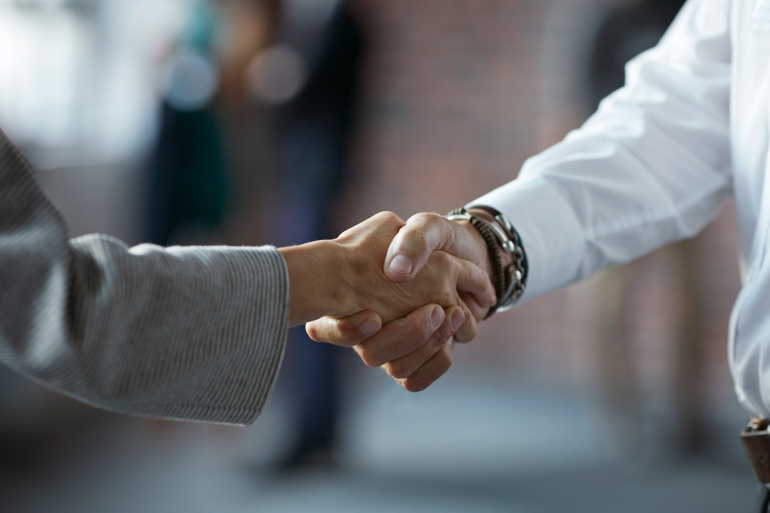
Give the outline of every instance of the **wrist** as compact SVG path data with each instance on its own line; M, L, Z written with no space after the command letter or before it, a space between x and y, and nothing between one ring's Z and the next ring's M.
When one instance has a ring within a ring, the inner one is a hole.
M472 226L470 222L466 220L457 220L456 223L464 227L469 233L478 247L480 257L477 262L473 262L485 271L490 278L491 279L493 275L493 269L491 257L488 246L482 235L480 233L476 228Z
M348 299L344 282L346 255L343 247L333 241L325 240L279 249L285 259L289 275L290 299L290 325L295 326L327 316L341 317L347 315L352 308Z
M498 224L493 215L489 212L483 209L471 208L467 211L473 215L481 218L490 223ZM491 267L491 256L484 240L480 233L470 223L466 221L468 228L474 232L476 237L484 247L487 264ZM497 247L496 250L502 261L504 267L510 265L513 259L511 255L506 253L501 247Z

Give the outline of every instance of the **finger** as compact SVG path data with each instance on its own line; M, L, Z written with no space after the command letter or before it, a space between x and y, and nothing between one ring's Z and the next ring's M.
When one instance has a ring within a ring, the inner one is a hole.
M454 340L461 343L467 343L476 338L477 332L477 325L476 320L464 302L460 301L460 305L462 317L456 314L453 323L459 324L454 335Z
M317 342L324 342L345 347L352 347L365 341L378 332L382 326L382 321L378 314L370 311L363 311L345 318L339 319L326 317L306 324L306 331L310 338Z
M367 366L374 367L379 367L386 363L400 358L407 355L426 343L436 331L444 322L446 315L440 306L434 304L425 306L413 312L405 318L392 321L384 325L381 331L369 339L354 348Z
M457 326L453 327L452 315L458 313L464 317L462 311L459 307L451 307L446 310L446 317L444 321L441 325L426 342L413 351L406 355L397 359L390 361L383 365L383 369L392 377L397 380L401 380L409 377L437 354L452 337L460 324L455 321Z
M407 391L416 393L425 390L448 371L453 362L453 342L449 339L440 351L408 378L399 381Z
M489 310L490 309L479 305L474 296L468 293L464 292L459 292L459 296L463 303L465 303L474 318L479 322L485 319Z
M496 304L497 300L495 290L491 282L488 274L483 270L469 261L452 257L457 267L457 277L456 286L458 291L467 292L473 294L478 304L489 309Z
M392 360L382 366L389 375L397 380L407 378L434 356L443 348L447 341L451 339L457 329L461 324L452 320L452 315L458 312L463 315L462 310L458 307L454 306L446 309L446 317L441 325L425 343L410 353L396 360Z
M425 264L433 251L438 250L443 250L460 258L476 262L480 262L485 258L482 250L474 238L466 228L435 213L421 213L411 217L393 240L386 255L385 264L385 274L391 280L401 283L409 280L416 275Z

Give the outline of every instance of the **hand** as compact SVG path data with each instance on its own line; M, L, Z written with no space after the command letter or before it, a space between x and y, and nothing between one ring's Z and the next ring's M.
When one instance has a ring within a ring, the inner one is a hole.
M420 348L429 347L442 344L448 347L440 358L445 367L441 372L435 372L439 367L435 365L427 365L427 359L406 381L400 373L393 374L387 366L385 370L408 390L412 390L415 382L426 387L446 372L451 364L451 338L455 334L442 325L440 330L434 326L431 330L421 311L416 311L401 323L393 322L386 326L378 333L381 321L373 312L362 312L353 317L340 319L326 318L307 324L307 329L312 339L345 346L354 346L362 341L369 343L357 349L366 363L376 364L388 356L399 357L382 351L365 359L365 352L383 348L394 348L404 344L410 347ZM437 214L423 213L410 218L389 246L384 273L391 279L397 282L408 281L419 272L435 250L439 249L473 262L491 275L491 264L486 243L477 230L467 222L453 222ZM460 296L470 308L476 320L484 319L488 310L461 292ZM474 214L492 222L491 216L484 210L473 210ZM460 336L457 341L470 341L473 337Z
M401 284L412 279L423 267L434 251L444 251L456 257L472 262L486 271L488 275L492 276L492 267L487 245L480 233L467 221L450 221L443 216L433 213L420 213L411 217L390 244L385 263L385 273L388 278ZM488 212L481 210L471 210L470 212L489 221L495 222ZM474 312L478 320L487 314L486 310Z
M488 275L479 267L440 251L433 252L423 263L423 270L407 282L397 283L388 279L383 270L388 247L405 223L393 213L381 213L345 232L333 241L322 241L280 250L285 257L290 277L290 315L292 325L325 316L344 317L365 310L377 312L384 322L406 316L417 308L434 303L445 309L454 306L463 310L465 323L456 334L458 338L469 339L475 336L475 318L459 294L473 302L476 310L489 308L496 300Z
M381 213L343 233L335 242L348 249L348 260L343 267L350 270L348 279L352 295L356 298L354 311L369 310L377 312L385 322L401 317L413 311L415 307L436 303L443 307L458 306L465 312L467 324L459 332L469 338L475 337L475 318L468 309L471 305L479 312L486 312L496 301L495 293L487 273L477 266L442 251L434 251L423 260L420 272L412 275L409 280L394 281L383 270L387 249L406 224L393 213Z
M413 279L425 266L430 261L442 253L447 253L461 259L471 262L486 272L488 277L492 273L490 260L486 243L478 231L467 222L453 222L438 214L422 213L411 217L407 223L402 223L400 228L389 243L383 273L387 278L397 283L406 283ZM460 288L458 295L471 311L476 320L483 319L493 304L480 300L467 290ZM473 211L474 214L492 221L491 217L486 211ZM466 333L460 333L457 341L468 341L473 339ZM373 218L352 230L361 230L364 224L376 219ZM387 239L391 230L383 234ZM344 237L350 232L346 232L340 237ZM336 343L333 339L327 342Z
M465 321L461 308L451 307L445 311L436 305L426 305L404 318L391 321L383 326L379 317L373 312L361 312L341 320L326 318L307 324L307 332L312 339L318 341L333 341L338 345L354 348L365 363L372 367L379 366L409 392L423 391L444 374L452 366L453 335Z

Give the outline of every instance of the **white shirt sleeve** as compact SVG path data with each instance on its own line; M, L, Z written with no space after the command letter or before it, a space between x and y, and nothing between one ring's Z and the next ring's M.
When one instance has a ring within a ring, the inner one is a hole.
M730 0L689 0L659 45L631 61L626 67L626 85L603 101L597 113L560 143L526 162L518 179L470 203L493 206L508 216L521 234L530 262L530 277L523 301L586 277L607 266L625 263L669 242L693 236L718 214L732 189L729 134L731 69Z

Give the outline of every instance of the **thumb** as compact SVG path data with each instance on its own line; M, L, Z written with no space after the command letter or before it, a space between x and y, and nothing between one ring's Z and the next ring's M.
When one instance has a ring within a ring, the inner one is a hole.
M470 261L478 265L484 261L485 255L484 251L468 230L456 222L450 221L438 214L432 213L421 213L412 216L400 230L389 246L385 261L384 272L391 281L402 283L410 280L421 270L432 253L437 250L442 250L456 257Z

